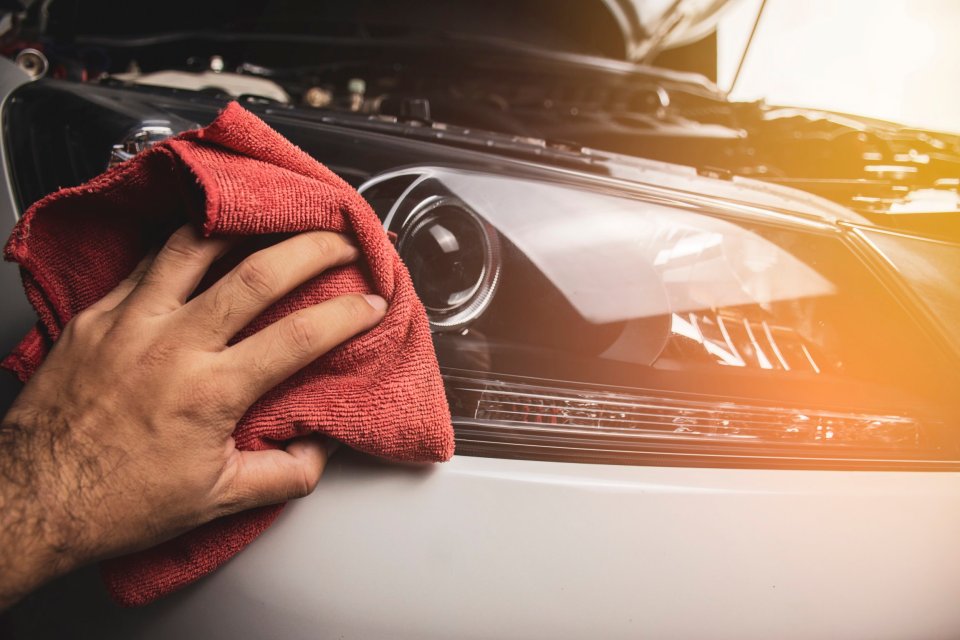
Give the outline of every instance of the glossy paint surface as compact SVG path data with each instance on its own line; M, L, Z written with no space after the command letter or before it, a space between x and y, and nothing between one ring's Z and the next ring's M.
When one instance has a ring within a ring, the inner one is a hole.
M54 584L18 612L27 637L166 638L634 638L638 637L801 638L954 638L960 626L956 595L960 589L960 556L955 549L960 530L960 483L956 474L684 469L570 464L460 457L431 469L392 467L349 454L336 457L314 495L291 505L265 535L211 577L144 610L120 610L106 600L94 571Z

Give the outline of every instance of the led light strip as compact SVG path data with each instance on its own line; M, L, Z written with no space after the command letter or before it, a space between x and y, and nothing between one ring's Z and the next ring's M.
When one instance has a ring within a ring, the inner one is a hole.
M449 374L444 376L458 435L458 452L511 457L558 458L585 461L597 456L625 463L677 464L676 458L708 460L711 467L721 459L740 462L728 466L753 466L746 459L766 461L760 466L779 466L778 460L789 466L843 466L843 461L857 461L871 468L913 466L926 469L960 467L960 462L943 459L945 454L931 443L925 424L909 416L756 405L718 400L714 402L673 394L633 394L507 381Z

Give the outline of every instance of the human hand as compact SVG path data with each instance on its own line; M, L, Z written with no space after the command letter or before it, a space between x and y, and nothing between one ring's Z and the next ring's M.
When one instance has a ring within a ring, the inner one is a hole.
M292 441L284 450L238 451L231 435L238 420L262 394L338 344L380 322L387 303L377 296L347 295L298 311L229 347L227 342L274 301L324 270L356 260L359 251L343 236L327 232L304 232L253 254L198 296L190 298L211 265L229 249L229 239L202 239L190 226L175 232L154 259L146 261L110 294L74 318L0 424L0 608L5 607L42 582L85 563L151 546L220 516L309 494L318 482L330 449L316 435Z

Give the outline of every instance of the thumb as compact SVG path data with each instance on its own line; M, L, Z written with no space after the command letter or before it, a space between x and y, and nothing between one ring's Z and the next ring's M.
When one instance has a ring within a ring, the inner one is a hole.
M226 491L222 505L225 514L234 513L256 507L279 503L309 495L317 486L328 458L337 443L319 436L308 436L291 441L284 450L240 451L237 471Z

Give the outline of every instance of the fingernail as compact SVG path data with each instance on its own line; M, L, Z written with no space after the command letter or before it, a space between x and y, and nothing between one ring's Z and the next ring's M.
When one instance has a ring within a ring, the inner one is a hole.
M372 307L379 312L384 312L387 308L387 302L381 297L376 295L370 294L365 294L363 296L368 303Z

